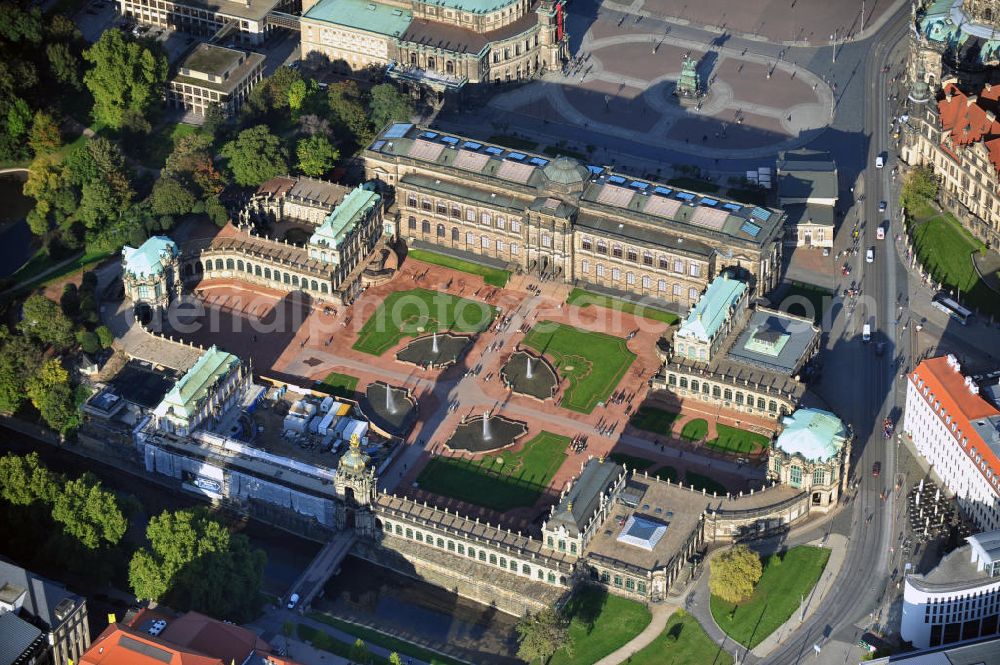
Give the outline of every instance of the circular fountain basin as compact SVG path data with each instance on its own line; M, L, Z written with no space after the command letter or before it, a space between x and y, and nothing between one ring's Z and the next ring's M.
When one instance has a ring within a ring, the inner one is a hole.
M535 356L523 350L519 350L512 354L509 360L500 370L502 380L515 392L528 395L543 400L551 398L558 387L558 377L554 368L543 358Z
M528 431L526 423L509 419L502 416L490 416L487 425L488 437L484 436L483 416L476 416L460 423L446 444L451 450L465 450L475 453L488 452L501 449L512 444Z
M368 385L363 398L359 405L363 414L376 427L394 436L405 437L412 429L416 421L418 414L417 402L408 389L391 386L383 382L376 382ZM387 401L387 390L390 397Z
M413 340L395 355L398 360L422 366L429 366L437 368L445 368L457 363L473 338L469 335L461 335L448 332L443 332L435 335L426 335Z

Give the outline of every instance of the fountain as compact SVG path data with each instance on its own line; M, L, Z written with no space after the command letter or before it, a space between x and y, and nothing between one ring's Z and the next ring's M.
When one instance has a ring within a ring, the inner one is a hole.
M505 384L515 392L543 400L551 398L558 386L559 380L554 368L543 358L533 356L523 349L514 352L500 370L501 376Z
M489 428L489 410L484 411L482 423L482 436L484 441L490 441L492 438Z
M405 388L394 387L380 381L369 384L365 390L359 405L364 416L371 421L375 427L395 436L406 436L410 431L415 423L418 413L416 401Z
M439 354L438 340L436 331L434 330L432 340L432 351L435 355Z
M396 354L396 359L424 367L445 368L457 363L469 346L472 340L471 335L446 332L439 334L435 331L431 334L413 340Z

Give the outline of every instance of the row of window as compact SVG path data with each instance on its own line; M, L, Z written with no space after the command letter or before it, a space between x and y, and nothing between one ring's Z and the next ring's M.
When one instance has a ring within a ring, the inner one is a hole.
M634 247L624 246L618 243L609 243L602 239L595 240L589 237L582 237L581 242L581 249L585 251L593 251L599 254L608 255L619 259L623 258L634 263L638 263L640 259L640 250ZM642 264L650 267L654 266L654 257L656 260L655 265L662 270L671 270L675 273L682 274L686 272L692 277L696 278L702 276L702 266L694 262L686 263L683 259L675 258L671 261L668 256L661 254L655 257L651 251L641 250L641 256Z
M203 265L199 263L186 265L184 269L184 276L194 276L195 272L203 272L227 270L242 272L295 287L323 293L329 293L328 283L319 282L315 279L309 280L287 272L283 273L276 269L272 271L272 269L240 260L215 258L213 263L213 259L206 259Z
M491 552L483 548L467 547L464 543L444 538L399 524L393 524L386 522L384 528L386 532L447 551L459 555L465 555L471 559L530 577L532 573L532 566L524 562ZM551 584L567 585L567 578L562 575L557 577L553 571L546 571L538 566L535 570L535 577L540 581L545 581Z
M498 230L505 231L507 227L507 219L502 215L495 215L489 211L478 211L474 208L470 207L463 208L455 203L450 205L444 201L436 201L426 198L421 198L419 204L421 210L443 217L449 216L454 219L461 220L472 223L478 223L484 226L494 227ZM521 225L520 220L512 217L510 221L510 232L520 233ZM412 208L418 208L418 200L416 195L410 194L407 200L408 206ZM415 217L410 215L409 220L415 224Z
M624 577L617 573L612 576L608 571L601 571L599 577L600 581L606 585L612 585L617 588L623 588L628 591L644 595L646 594L647 586L646 582L628 577Z
M565 552L567 547L566 541L564 539L560 539L556 545L553 536L547 536L547 547L552 548L557 547L560 552ZM577 554L577 544L574 542L569 542L569 550L571 554Z
M519 243L506 243L503 239L492 240L488 235L477 236L471 232L465 232L465 243L470 249L476 245L478 240L479 247L483 250L489 250L495 246L497 252L502 252L509 248L510 254L519 255ZM450 238L453 243L461 243L461 233L457 227L451 227ZM444 224L437 224L436 231L436 237L442 239L449 237ZM421 225L421 233L430 234L432 230L430 222L424 220ZM408 229L416 232L416 219L411 217L408 223Z
M791 465L789 472L789 481L792 486L797 487L801 485L803 473L803 469L797 465ZM825 470L821 469L815 469L813 473L812 484L817 485L825 484ZM780 460L775 459L775 471L780 473Z
M623 271L619 268L614 266L609 269L599 263L594 266L594 273L597 278L605 279L609 276L612 281L621 281L623 276L626 284L633 287L641 283L642 290L653 290L653 279L648 275L642 275L639 279L633 271ZM662 294L671 293L676 300L684 296L684 287L681 283L668 284L667 280L659 279L656 283L656 290ZM583 259L580 266L580 275L591 275L591 265L589 260ZM698 288L691 287L687 288L687 296L689 300L697 300L700 294Z
M716 399L722 399L726 401L731 401L735 400L736 404L743 405L745 401L748 406L754 406L754 396L727 388L721 388L717 385L711 385L707 382L680 376L670 373L667 380L668 386L674 387L678 386L683 389L689 389L696 393L700 391L703 395L710 395ZM778 411L778 403L774 400L766 400L762 397L756 397L756 408L774 413Z

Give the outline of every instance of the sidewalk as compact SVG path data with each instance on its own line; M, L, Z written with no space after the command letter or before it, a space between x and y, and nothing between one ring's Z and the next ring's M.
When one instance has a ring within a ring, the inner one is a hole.
M661 634L669 619L679 607L675 603L663 602L652 606L652 618L648 626L639 634L623 646L599 661L594 665L615 665L626 662L630 657L650 644Z

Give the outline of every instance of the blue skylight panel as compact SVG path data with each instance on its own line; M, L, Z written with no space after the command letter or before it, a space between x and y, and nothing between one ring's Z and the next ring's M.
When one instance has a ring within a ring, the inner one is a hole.
M691 193L687 192L676 192L676 198L686 201L691 201L695 199L695 195Z
M436 132L427 131L420 133L420 138L429 139L427 140L432 140L438 137L438 135Z
M716 206L719 202L715 199L706 197L701 199L700 204L706 206L712 207Z
M771 215L771 212L765 209L758 207L754 207L751 211L751 216L765 222L768 221Z
M653 191L658 195L667 196L671 194L673 190L669 188L661 186L656 186Z
M383 140L377 140L371 147L371 149L375 151L379 151L383 148L387 141Z
M411 123L395 123L383 134L383 138L390 139L394 139L403 138L414 125Z
M498 156L504 154L504 149L493 146L490 146L485 149L485 152L491 155Z
M593 175L601 175L604 171L604 167L595 165L587 165L588 171Z
M522 161L526 158L525 154L517 152L512 152L507 155L507 158L513 160L518 161Z
M740 230L755 239L761 230L761 227L749 221L745 221Z
M472 151L477 151L482 148L482 144L477 142L471 141L467 141L462 144L462 148Z
M722 207L727 210L737 212L741 210L742 206L732 203L725 203Z
M641 191L645 191L649 186L649 184L644 182L638 181L631 181L628 186Z
M608 182L612 184L619 184L617 185L624 184L626 181L625 177L617 176L612 176L608 178Z
M456 145L460 142L458 139L450 136L442 136L440 140L443 143L452 146Z
M548 160L537 157L533 157L528 161L532 164L538 167L543 167L548 164Z

